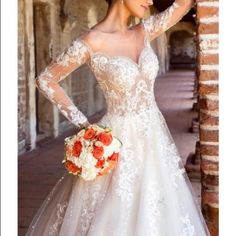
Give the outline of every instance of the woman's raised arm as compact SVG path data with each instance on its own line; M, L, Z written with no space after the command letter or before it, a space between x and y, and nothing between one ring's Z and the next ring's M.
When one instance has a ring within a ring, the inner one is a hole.
M56 58L56 60L49 65L45 69L36 79L36 85L41 92L54 104L55 104L62 114L71 122L78 127L83 127L89 124L87 117L80 111L76 107L60 85L59 86L59 82L68 76L72 72L80 66L88 61L90 57L89 50L78 38L71 44L69 48Z
M194 2L194 0L175 0L175 1L172 5L162 12L154 14L143 20L143 23L146 31L148 31L149 36L150 40L152 40L159 36L162 33L167 30L181 20L181 19L191 8Z

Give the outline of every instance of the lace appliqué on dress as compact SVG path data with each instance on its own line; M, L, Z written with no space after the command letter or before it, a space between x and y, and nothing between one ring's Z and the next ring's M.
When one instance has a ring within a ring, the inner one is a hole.
M58 235L60 227L63 222L64 214L68 205L68 202L64 202L66 203L58 203L56 207L57 208L56 213L56 221L49 229L49 234L50 236L54 236Z
M170 24L171 17L175 9L179 7L180 6L176 3L173 3L169 8L164 11L160 13L158 13L149 17L145 20L143 20L143 23L146 29L149 33L149 34L153 34L157 32L158 31L162 30L163 31L167 30L168 26L169 22Z
M106 191L102 191L102 187L100 184L96 184L93 188L88 191L85 192L81 197L80 201L82 201L82 207L83 205L81 212L81 218L78 231L78 235L83 236L85 236L90 226L92 230L92 226L91 224L96 212L100 206L106 195Z
M184 175L186 173L185 168L182 168L182 161L176 146L172 138L168 128L165 120L161 112L157 109L162 128L159 132L160 132L160 143L161 153L160 158L165 167L167 168L169 173L170 173L173 186L177 188L179 184L179 180L180 181L184 179L183 173Z
M153 95L153 86L158 70L158 60L149 43L145 35L144 40L144 47L139 57L138 64L134 62L129 58L124 56L110 56L104 53L94 53L91 57L90 67L93 71L104 94L107 104L107 113L115 119L114 116L127 117L130 115L137 115L151 108L155 103L155 99Z
M120 154L122 158L120 161L119 165L116 170L117 171L119 172L119 175L117 176L114 174L112 181L112 183L114 186L115 192L121 199L121 201L126 203L128 208L131 206L133 198L134 193L132 190L134 186L133 186L136 180L138 172L137 171L136 164L137 166L137 161L132 150L132 148L124 147L121 152L121 154Z
M195 232L195 228L194 227L191 223L188 213L185 214L185 215L181 217L181 221L184 225L184 228L182 234L181 232L181 236L196 236Z
M161 236L159 230L159 225L161 214L161 205L165 203L165 200L163 196L161 196L161 190L158 186L153 180L149 185L147 189L147 195L148 193L147 202L146 213L148 217L148 221L151 235L149 236Z
M143 19L142 21L149 35L149 39L151 40L159 36L159 35L167 30L178 22L180 21L180 20L190 9L193 1L189 0L175 0L175 2L169 7L165 10L159 13L152 15L146 19Z

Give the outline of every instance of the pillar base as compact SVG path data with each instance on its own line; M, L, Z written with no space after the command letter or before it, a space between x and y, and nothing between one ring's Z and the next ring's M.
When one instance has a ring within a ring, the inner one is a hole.
M192 182L200 182L201 177L200 168L200 164L198 163L196 163L196 158L197 160L195 153L190 153L187 159L185 166L185 168L189 178Z
M192 108L193 111L198 112L199 112L199 106L198 102L194 102Z
M193 118L192 121L192 125L190 129L191 132L194 133L199 133L199 122L198 118Z
M201 180L200 162L200 141L196 142L195 153L190 153L187 158L187 160L185 166L186 171L191 181L196 182L200 182Z

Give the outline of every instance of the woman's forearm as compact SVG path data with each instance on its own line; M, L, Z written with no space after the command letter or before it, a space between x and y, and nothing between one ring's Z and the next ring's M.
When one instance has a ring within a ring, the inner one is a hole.
M187 7L185 8L189 9L193 6L194 2L194 0L175 0L175 3L182 7Z
M88 52L85 46L80 41L75 41L70 48L59 56L56 61L50 64L37 78L35 82L37 87L41 93L51 101L68 120L76 126L80 127L87 124L88 120L86 116L75 106L71 99L60 85L59 82L66 78L70 74L81 65L85 63L89 56Z
M187 13L191 8L193 5L194 1L192 0L175 0L175 2L165 10L159 13L152 15L143 21L145 27L149 34L150 41L154 39L174 25L181 20L182 17L187 14Z

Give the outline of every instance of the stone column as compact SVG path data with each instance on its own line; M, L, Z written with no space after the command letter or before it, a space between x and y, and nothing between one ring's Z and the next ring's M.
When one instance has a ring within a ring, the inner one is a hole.
M25 46L26 48L25 41L25 17L24 13L25 9L24 1L23 0L19 0L18 3L18 150L20 154L24 152L26 147L26 111L27 95L26 91L27 85L26 77L25 64Z
M26 109L27 117L27 141L26 145L27 149L31 150L35 148L36 144L36 108L35 103L36 105L35 96L35 88L34 84L35 76L35 54L34 39L33 16L33 4L32 0L26 0L28 1L24 1L26 15L25 16L25 40L26 46L25 51L25 55L27 55L25 58L25 62L27 86L26 88L27 92L27 105Z
M199 119L200 125L199 129L200 141L201 175L202 191L202 207L205 218L212 236L218 235L218 176L218 133L219 129L218 124L218 0L196 0L197 18L197 36L198 54L197 58L198 64L197 73L199 85L198 84L199 104Z

